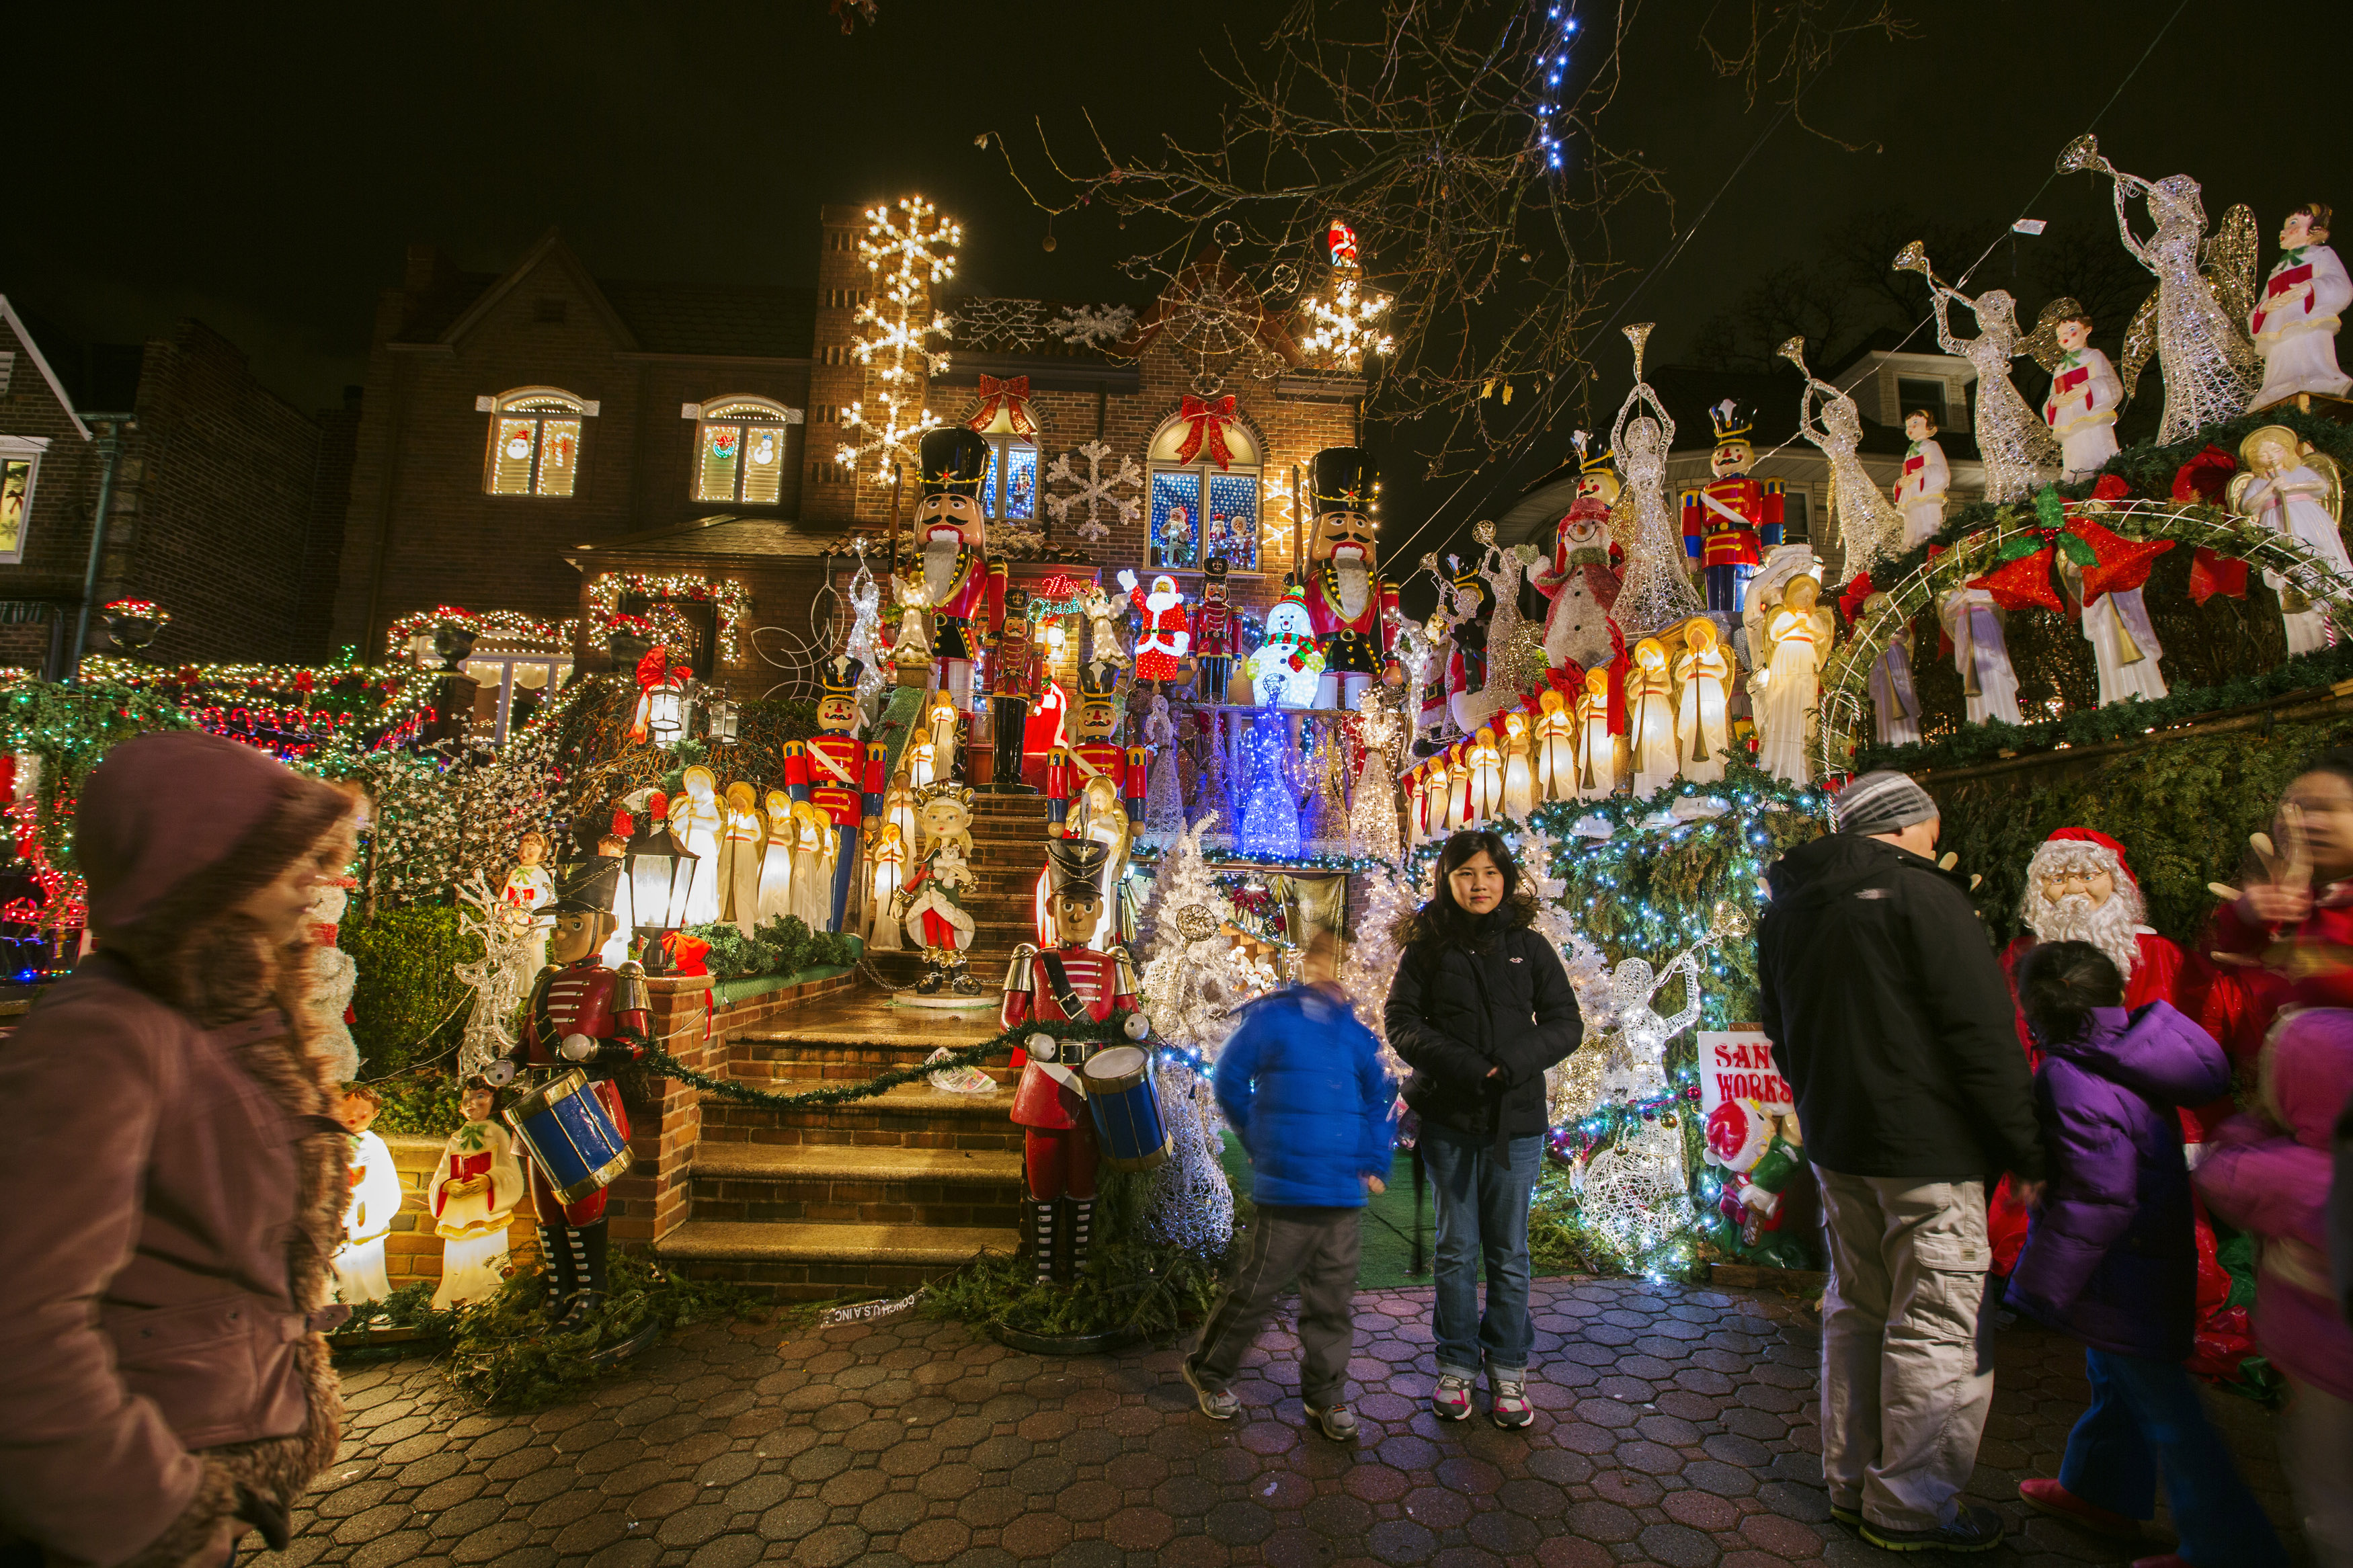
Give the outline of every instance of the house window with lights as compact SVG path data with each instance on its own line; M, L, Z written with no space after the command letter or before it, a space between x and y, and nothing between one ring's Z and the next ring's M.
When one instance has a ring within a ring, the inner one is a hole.
M1209 555L1222 555L1230 572L1250 573L1258 571L1262 456L1253 435L1235 418L1221 426L1227 458L1222 468L1210 451L1206 430L1196 443L1195 422L1179 415L1163 425L1151 441L1147 455L1151 567L1198 572Z
M597 415L599 404L553 387L530 387L477 400L477 409L491 416L489 448L485 462L484 490L488 494L557 498L570 497L575 491L585 419Z
M785 475L797 456L792 449L791 428L803 423L803 412L760 397L738 396L681 405L681 416L698 421L691 492L694 500L754 506L775 506L783 499Z
M980 500L990 521L1033 523L1039 515L1040 472L1035 426L1011 398L1003 398L990 419L973 426L987 442L989 453ZM1026 434L1016 426L1029 425Z

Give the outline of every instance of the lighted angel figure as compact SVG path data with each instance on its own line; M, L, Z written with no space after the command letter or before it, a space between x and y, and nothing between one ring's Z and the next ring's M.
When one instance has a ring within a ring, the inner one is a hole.
M2353 584L2353 564L2342 538L2343 476L2334 459L2305 442L2292 427L2274 425L2260 427L2242 439L2240 449L2244 470L2231 479L2225 495L2231 510L2296 541L2346 584ZM2325 648L2330 641L2330 612L2326 603L2311 596L2315 582L2294 582L2284 574L2267 570L2264 578L2278 595L2289 653L2295 654Z
M1612 429L1611 447L1619 456L1626 492L1630 498L1630 538L1624 542L1628 560L1614 609L1615 619L1630 633L1657 630L1704 610L1684 568L1685 556L1677 515L1669 501L1665 468L1677 427L1663 404L1641 374L1643 348L1652 324L1640 323L1624 329L1635 349L1635 384L1622 405ZM1638 405L1651 412L1636 415Z
M881 634L881 588L864 560L866 542L862 539L852 542L860 561L848 592L852 610L852 624L844 646L845 653L863 665L859 694L862 702L884 683Z
M1759 665L1751 683L1761 741L1757 765L1790 784L1804 784L1813 776L1807 740L1819 700L1820 669L1829 658L1836 626L1831 611L1819 605L1820 582L1809 572L1800 571L1787 579L1779 598L1763 616L1760 628L1750 631Z
M1359 715L1357 738L1362 749L1361 765L1351 794L1348 836L1350 854L1394 861L1401 848L1396 781L1397 756L1408 722L1402 709L1403 694L1398 689L1376 687L1368 695ZM1507 769L1506 794L1511 790Z
M1525 545L1507 550L1495 543L1495 524L1483 520L1474 525L1474 537L1482 548L1477 571L1488 584L1495 605L1488 628L1487 690L1494 694L1496 713L1530 694L1541 682L1546 663L1541 624L1529 624L1520 613L1521 584L1529 563Z
M1601 1065L1601 1089L1604 1100L1631 1103L1654 1100L1669 1092L1663 1056L1666 1046L1699 1020L1702 1005L1697 947L1685 951L1656 973L1645 959L1627 959L1613 969L1609 991L1616 1026L1606 1038ZM1672 1015L1661 1015L1655 1005L1658 994L1678 977L1683 981L1683 1004Z
M1166 845L1184 831L1185 813L1177 770L1178 730L1166 696L1155 694L1145 721L1144 735L1152 755L1147 779L1143 837L1155 844Z
M2063 459L2048 425L2022 398L2010 378L2011 360L2027 351L2013 297L2003 289L1986 289L1973 299L1936 279L1923 247L1916 241L1904 247L1892 263L1896 269L1919 272L1929 283L1940 344L1945 352L1968 360L1978 373L1975 434L1985 473L1985 500L2000 502L2026 500L2047 470L2055 470ZM1955 302L1972 311L1980 335L1965 341L1953 335L1948 307Z
M1843 542L1845 573L1863 573L1878 561L1899 551L1904 532L1904 520L1864 468L1857 455L1863 430L1855 400L1811 374L1803 357L1805 338L1797 335L1785 342L1778 350L1807 379L1801 391L1799 433L1822 452L1830 468L1831 488L1829 512Z
M2198 182L2183 174L2151 182L2120 172L2099 153L2095 136L2086 133L2068 144L2057 163L2061 174L2092 170L2110 175L2120 238L2127 251L2157 278L2158 286L2136 314L2126 331L2119 374L2129 397L2153 350L2159 363L2165 384L2165 409L2158 438L2161 444L2186 439L2206 426L2232 418L2246 409L2262 379L2262 365L2243 325L2253 295L2253 268L2260 240L2250 208L2233 206L2213 241L2200 244L2208 224ZM2145 241L2134 237L2127 205L2134 195L2143 195L2155 232Z

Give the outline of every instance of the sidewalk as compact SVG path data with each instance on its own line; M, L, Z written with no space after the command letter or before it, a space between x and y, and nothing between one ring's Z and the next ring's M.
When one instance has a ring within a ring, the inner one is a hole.
M766 1560L824 1568L943 1563L978 1568L1035 1559L1087 1568L1361 1568L1387 1564L1769 1568L1820 1560L1852 1568L1899 1564L1829 1521L1814 1435L1818 1329L1803 1304L1771 1294L1569 1278L1536 1281L1535 1427L1518 1435L1429 1415L1428 1289L1372 1292L1358 1298L1361 1443L1345 1448L1303 1431L1290 1338L1271 1336L1239 1388L1244 1416L1222 1425L1197 1414L1172 1350L1061 1362L1009 1352L966 1327L907 1317L794 1336L764 1325L702 1326L678 1336L585 1403L508 1417L470 1413L422 1358L355 1370L344 1384L352 1411L341 1459L298 1515L289 1552L240 1558L240 1568L460 1563L730 1568ZM2127 1561L2130 1552L2020 1510L2016 1480L2050 1472L2084 1393L2078 1349L2023 1324L2003 1336L1995 1406L1972 1492L2024 1530L1995 1562L2042 1568ZM2249 1476L2277 1520L2286 1511L2267 1417L2242 1401L2217 1400Z

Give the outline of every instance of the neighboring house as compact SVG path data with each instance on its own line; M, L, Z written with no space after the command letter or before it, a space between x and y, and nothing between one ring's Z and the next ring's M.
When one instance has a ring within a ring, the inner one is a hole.
M860 255L863 209L824 207L815 289L640 283L598 278L552 232L501 275L461 273L432 247L412 247L404 281L379 307L336 601L334 638L380 656L394 623L440 604L518 612L544 625L580 617L579 652L596 668L605 658L596 612L669 605L691 626L697 672L744 697L806 690L810 659L834 651L844 630L853 537L880 545L891 510L889 489L837 463L849 405L873 406L872 372L856 358L857 311L876 283ZM949 368L915 389L934 416L981 429L997 451L988 493L993 551L1034 587L1093 584L1106 567L1169 572L1192 595L1207 544L1224 542L1238 606L1271 605L1293 560L1293 477L1319 449L1356 439L1362 384L1303 371L1288 331L1219 263L1205 261L1140 319L1131 309L950 296L932 304L953 321ZM1134 520L1098 508L1108 535L1092 542L1074 532L1085 509L1055 524L1044 503L1071 488L1048 478L1056 458L1100 439L1103 479L1133 461ZM1187 446L1187 397L1235 397L1223 468ZM1200 347L1240 325L1251 363L1204 363ZM736 636L726 638L714 597L749 601ZM1018 415L1000 384L1028 377Z
M142 345L52 343L47 356L15 307L0 301L0 664L27 667L58 678L72 668L76 649L107 650L102 605L123 596L154 601L172 616L149 655L159 661L324 660L326 618L356 406L307 416L256 383L243 353L201 323L186 320Z

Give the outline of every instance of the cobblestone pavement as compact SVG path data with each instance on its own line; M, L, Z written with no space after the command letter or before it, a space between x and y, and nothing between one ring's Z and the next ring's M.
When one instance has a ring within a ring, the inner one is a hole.
M582 1403L509 1416L472 1413L423 1358L352 1370L344 1384L353 1414L340 1460L299 1511L290 1550L246 1561L264 1565L448 1563L729 1568L765 1560L822 1567L947 1563L970 1568L1035 1559L1105 1568L1410 1564L1767 1568L1817 1559L1854 1568L1896 1563L1831 1522L1820 1478L1814 1405L1819 1331L1805 1304L1770 1294L1588 1279L1536 1282L1535 1426L1506 1435L1484 1419L1440 1424L1423 1402L1431 1381L1427 1289L1372 1292L1358 1298L1359 1444L1343 1447L1303 1429L1293 1340L1271 1331L1238 1387L1245 1414L1223 1425L1197 1413L1173 1349L1065 1361L1009 1352L965 1326L910 1318L792 1334L761 1324L705 1325L679 1335ZM2124 1562L2132 1552L2020 1510L2016 1480L2050 1472L2084 1395L2079 1349L2022 1324L2001 1336L1996 1405L1970 1491L2023 1530L1997 1561L2044 1568ZM2285 1511L2266 1417L2251 1405L2217 1397L2235 1448L2276 1519Z

